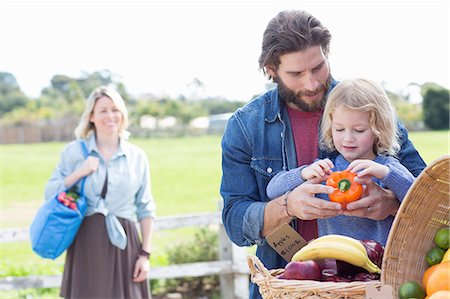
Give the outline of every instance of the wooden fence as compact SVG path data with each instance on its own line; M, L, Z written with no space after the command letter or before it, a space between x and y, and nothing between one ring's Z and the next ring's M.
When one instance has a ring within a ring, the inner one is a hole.
M155 219L155 231L162 230L174 229L182 227L193 227L215 225L219 225L219 260L215 261L182 264L151 268L148 276L148 280L159 279L189 277L198 277L210 275L220 275L220 282L221 298L228 299L243 299L249 297L249 271L246 260L247 253L246 248L238 247L231 242L225 232L221 219L220 212L211 213L191 214L162 217ZM16 290L28 288L52 288L59 287L61 283L61 275L46 276L7 277L0 279L0 290ZM0 231L0 243L22 241L29 241L28 228L20 229L4 229Z
M78 123L78 118L70 117L62 120L43 122L30 123L17 125L5 125L0 122L0 144L19 144L34 143L60 141L67 141L75 139L74 130Z

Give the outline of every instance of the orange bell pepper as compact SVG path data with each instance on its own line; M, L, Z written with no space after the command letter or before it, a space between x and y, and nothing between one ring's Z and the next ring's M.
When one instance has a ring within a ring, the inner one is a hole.
M339 202L344 209L348 203L358 200L361 196L363 191L362 185L354 181L356 174L346 170L338 172L333 172L327 180L325 185L331 186L338 189L331 194L329 194L330 201Z

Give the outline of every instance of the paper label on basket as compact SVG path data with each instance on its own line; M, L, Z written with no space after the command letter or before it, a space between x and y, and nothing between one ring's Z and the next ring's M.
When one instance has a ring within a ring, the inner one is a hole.
M285 224L271 234L266 236L266 240L270 246L288 262L290 262L293 255L301 248L307 244L307 241L299 234L288 224Z
M389 285L381 285L380 289L378 290L376 286L378 283L373 282L370 282L366 283L366 299L393 299L393 287Z

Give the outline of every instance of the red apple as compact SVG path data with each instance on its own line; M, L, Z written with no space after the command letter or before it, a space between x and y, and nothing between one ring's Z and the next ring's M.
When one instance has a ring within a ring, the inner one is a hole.
M75 210L77 209L77 205L73 202L70 202L69 207L70 209Z
M321 280L321 271L319 266L317 262L310 260L308 261L297 261L288 263L285 268L284 272L279 278L283 279L302 280Z

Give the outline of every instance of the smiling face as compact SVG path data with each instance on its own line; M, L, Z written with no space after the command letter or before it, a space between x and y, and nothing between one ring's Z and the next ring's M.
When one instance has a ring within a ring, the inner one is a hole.
M267 67L269 73L274 79L278 86L280 98L286 102L290 107L304 111L314 111L323 107L325 100L325 94L328 88L330 76L330 72L327 59L320 46L313 46L305 50L286 54L280 56L280 63L277 69L272 66Z
M120 111L109 97L105 96L101 96L101 97L97 99L95 103L94 108L91 114L90 120L95 126L96 134L100 135L104 135L111 136L111 135L118 136L119 134L123 119L122 113Z
M338 105L332 113L332 137L335 148L347 161L351 162L356 159L368 159L372 160L376 157L373 148L375 140L375 136L370 125L369 120L370 116L369 112L359 111L347 108L342 105Z

